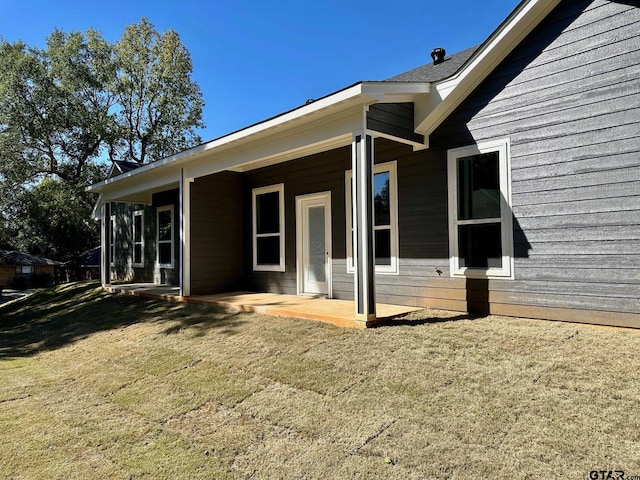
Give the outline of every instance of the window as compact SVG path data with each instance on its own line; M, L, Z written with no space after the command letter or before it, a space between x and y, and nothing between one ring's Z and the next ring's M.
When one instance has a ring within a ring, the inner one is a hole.
M139 267L144 266L144 222L143 211L141 210L133 212L133 265Z
M116 216L112 215L110 218L110 257L109 261L111 266L115 266L116 244Z
M16 266L16 277L21 278L29 278L33 275L34 271L34 266L24 265L22 266Z
M398 245L397 218L398 214L396 161L374 165L374 241L376 273L398 273ZM347 271L352 274L354 270L353 257L352 196L352 171L348 170L346 174L345 191L347 226L347 232L351 232L347 241Z
M168 206L160 207L157 210L157 256L159 267L173 268L174 254L174 221L173 217L174 209L172 205Z
M485 277L491 276L504 277L512 277L512 262L513 242L510 188L510 162L509 157L510 147L508 139L451 150L448 153L448 166L451 274L458 275Z
M285 247L284 230L284 184L270 186L254 189L252 202L253 220L253 269L259 271L285 271L284 251Z

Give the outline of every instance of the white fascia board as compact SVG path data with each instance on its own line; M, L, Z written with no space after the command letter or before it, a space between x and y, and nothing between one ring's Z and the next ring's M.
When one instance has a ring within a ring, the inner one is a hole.
M434 83L432 93L424 104L417 119L416 132L429 136L440 124L499 64L560 2L560 0L526 0L521 3L476 52L460 72L454 76L440 82Z
M130 203L136 203L151 204L151 195L153 192L176 188L180 182L180 169L171 168L152 172L147 175L137 178L126 177L119 182L109 184L104 188L100 190L103 198L103 202L120 201Z
M138 178L147 172L169 166L175 166L194 161L199 157L209 157L208 153L215 150L230 148L240 144L253 142L261 136L270 136L274 130L287 130L299 123L306 123L313 117L330 115L338 111L343 111L359 105L367 105L380 102L405 101L411 101L415 95L428 93L430 89L430 83L384 82L361 82L285 113L246 128L149 164L144 165L134 170L103 181L88 187L88 191L101 192L114 183L121 182L128 178L134 177Z

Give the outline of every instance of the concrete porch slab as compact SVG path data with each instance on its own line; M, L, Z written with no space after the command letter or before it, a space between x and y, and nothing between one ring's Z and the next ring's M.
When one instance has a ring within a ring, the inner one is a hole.
M216 305L239 311L247 311L279 316L283 316L327 322L341 327L362 328L382 323L389 319L407 314L421 309L416 307L381 304L377 304L377 316L376 321L367 323L355 320L355 310L353 301L267 293L239 292L183 297L179 296L179 288L170 286L146 284L123 284L109 286L107 290L113 293L119 293L156 298L195 304Z

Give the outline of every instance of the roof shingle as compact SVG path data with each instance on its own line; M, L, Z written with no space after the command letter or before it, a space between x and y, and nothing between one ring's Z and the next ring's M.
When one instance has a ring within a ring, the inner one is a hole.
M403 82L437 82L443 80L456 74L471 56L475 53L479 46L475 46L452 55L445 58L444 62L437 65L430 63L421 66L395 76L387 79L384 81Z

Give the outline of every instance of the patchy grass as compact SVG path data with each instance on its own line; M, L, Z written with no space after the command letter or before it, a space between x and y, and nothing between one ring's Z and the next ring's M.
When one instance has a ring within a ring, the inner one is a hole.
M627 475L640 475L640 331L607 329L539 321L493 317L471 319L444 312L424 311L412 314L390 326L364 331L342 329L316 322L244 313L230 313L211 308L105 294L94 284L75 284L42 291L32 297L0 306L0 471L5 478L402 478L588 478L591 470L624 470Z

